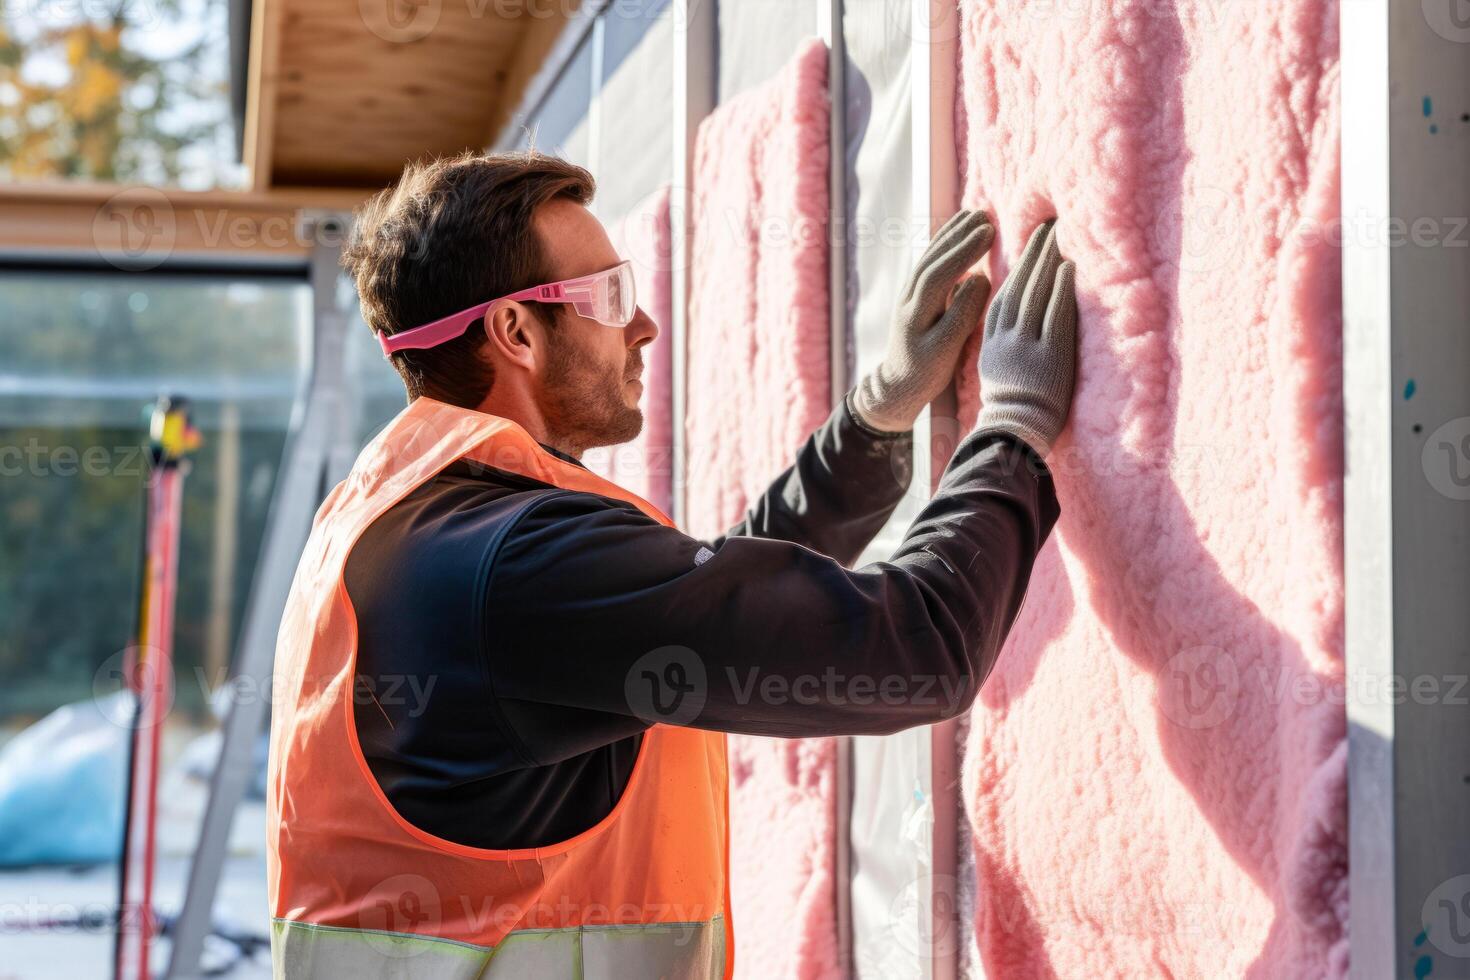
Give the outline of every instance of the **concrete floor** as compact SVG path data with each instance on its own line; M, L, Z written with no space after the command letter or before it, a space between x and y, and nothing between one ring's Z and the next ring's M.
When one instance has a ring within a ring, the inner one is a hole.
M27 922L115 908L118 884L116 864L82 868L46 867L0 872L0 980L103 980L112 976L111 963L114 939L112 929L38 932L23 926ZM264 855L264 804L246 800L237 815L215 909L217 920L226 920L238 931L268 935ZM168 777L160 797L159 859L155 887L155 907L165 914L175 914L181 905L188 865L204 803L204 786L198 779ZM269 952L260 952L253 961L236 962L219 975L234 980L253 980L270 976ZM223 966L237 959L234 946L212 939L206 953L207 965ZM168 942L159 940L151 961L160 968L167 963Z

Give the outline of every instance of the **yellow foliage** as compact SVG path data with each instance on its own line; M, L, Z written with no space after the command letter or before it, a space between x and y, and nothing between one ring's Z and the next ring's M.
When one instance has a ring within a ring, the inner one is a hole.
M94 61L90 61L80 66L68 93L68 115L81 121L89 121L117 107L123 86L123 79L106 65Z
M91 44L91 34L90 25L80 24L68 31L65 43L67 63L74 68L80 65L87 58Z
M30 130L23 134L10 161L10 169L16 179L38 179L52 176L54 172L53 149L49 133L39 130Z
M131 114L124 104L124 95L147 67L141 59L123 55L122 32L128 25L118 16L108 23L83 22L49 27L29 38L14 53L20 64L0 67L0 96L9 126L0 173L11 179L42 179L62 174L111 179ZM22 76L23 67L33 58L65 62L67 78L59 84L52 80L26 81ZM0 23L0 47L16 47L15 42Z

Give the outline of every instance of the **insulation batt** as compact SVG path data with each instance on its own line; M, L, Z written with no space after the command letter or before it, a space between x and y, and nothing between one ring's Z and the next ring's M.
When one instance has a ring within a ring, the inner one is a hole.
M748 500L791 463L797 448L831 411L827 268L827 50L812 40L771 80L724 103L700 125L696 145L688 369L688 531L697 536L714 537L739 520ZM786 740L731 735L731 887L738 976L754 978L838 976L833 872L835 857L835 745L831 739Z
M1020 619L973 712L962 780L976 851L978 947L989 977L1302 977L1343 975L1347 965L1347 919L1340 357L1338 11L1328 0L1266 2L963 2L958 116L964 205L990 209L1000 234L989 263L997 283L1039 220L1058 214L1063 252L1077 264L1081 323L1078 386L1069 429L1050 458L1064 513L1040 559ZM973 355L962 362L960 425L973 421L979 394Z
M672 407L671 272L670 189L665 184L608 228L610 240L621 257L632 262L638 305L657 325L660 333L642 349L644 365L641 406L645 422L639 436L625 445L588 450L582 461L589 469L650 502L667 514L671 511L672 461Z

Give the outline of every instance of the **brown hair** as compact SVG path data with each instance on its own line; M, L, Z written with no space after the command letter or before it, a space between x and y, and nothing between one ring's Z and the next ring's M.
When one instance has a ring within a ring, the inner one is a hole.
M360 208L341 262L355 281L364 319L372 330L389 335L416 327L501 295L542 283L546 277L544 247L531 226L538 205L561 196L585 205L594 197L595 180L587 170L554 156L533 152L462 155L408 164L397 183L374 196ZM462 407L476 407L490 391L494 381L493 366L479 354L485 333L473 327L460 337L430 349L400 351L391 356L411 400L424 394Z

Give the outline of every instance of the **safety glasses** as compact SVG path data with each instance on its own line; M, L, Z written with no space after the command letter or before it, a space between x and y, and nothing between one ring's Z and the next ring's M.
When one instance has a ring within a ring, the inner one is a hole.
M592 318L609 327L622 328L631 321L636 311L636 298L631 259L598 273L529 288L486 302L424 325L388 336L379 333L378 340L386 358L399 350L432 348L463 335L470 326L481 319L492 307L507 301L528 301L571 304L580 315Z

